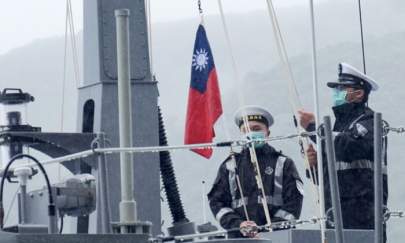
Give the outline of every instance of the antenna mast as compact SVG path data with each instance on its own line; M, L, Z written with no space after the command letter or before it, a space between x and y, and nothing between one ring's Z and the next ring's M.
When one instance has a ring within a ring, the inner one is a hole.
M362 54L363 66L363 71L365 75L366 73L366 65L365 54L364 41L363 28L362 15L361 0L358 0L359 12L360 29L361 37Z

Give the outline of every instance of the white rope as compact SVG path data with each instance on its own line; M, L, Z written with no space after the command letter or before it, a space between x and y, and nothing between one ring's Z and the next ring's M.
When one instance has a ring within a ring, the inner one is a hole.
M273 33L276 42L278 55L279 55L286 78L287 76L289 91L289 101L292 108L295 116L297 119L299 116L298 111L302 106L298 93L296 86L297 87L292 71L285 45L279 25L277 16L273 5L271 0L266 0L269 16L271 20ZM310 143L309 139L302 139L301 142L302 142L304 158L304 165L309 173L310 180L313 182L311 187L314 195L315 204L319 204L323 204L323 196L321 200L315 178L313 178L317 174L313 172L313 168L309 165L308 157L306 151ZM297 124L296 128L299 133L305 130L302 127ZM324 222L321 226L322 231L322 235L324 235ZM320 211L322 211L322 206L320 205ZM321 218L325 218L321 214ZM322 186L323 189L323 183Z
M261 176L260 168L258 162L256 152L254 146L250 146L249 151L252 163L255 168L257 186L261 192L262 196L261 198L263 207L265 214L267 224L270 228L271 222L270 214L267 205L267 201ZM218 0L218 4L222 22L223 27L225 34L227 44L232 63L232 68L234 76L237 81L239 87L242 87L240 77L234 55L232 49L229 32L227 26L221 0ZM248 124L247 115L245 111L241 111L243 112L243 121L247 132L250 132L250 128ZM245 104L243 95L238 87L238 94L240 104Z
M71 45L72 53L73 68L76 85L76 89L79 85L80 78L79 71L78 51L77 48L75 34L75 30L71 0L67 0L66 3L65 29L64 50L63 73L62 84L61 107L60 131L64 132L64 118L65 106L66 92L67 70L67 62L68 44L68 40L69 40L68 36L70 36ZM60 180L61 174L61 164L58 167L58 177Z
M68 39L69 19L69 0L67 0L66 3L65 25L64 46L63 67L62 88L61 93L62 91L61 98L61 106L60 110L61 112L60 127L60 131L63 132L64 128L64 117L65 97L66 80L67 72L67 53ZM59 164L57 169L58 171L58 180L62 179L61 178L61 165Z
M65 95L65 91L67 67L67 55L68 29L69 23L68 25L69 19L69 5L68 1L70 0L67 0L66 3L66 11L65 22L64 47L63 66L62 88L61 101L61 114L60 127L60 131L63 132L64 124L64 111Z
M314 11L313 0L310 0L310 6L311 26L312 48L313 75L313 92L314 96L315 116L315 124L316 130L320 126L321 122L320 121L319 96L318 82L317 63L316 43L315 26ZM322 148L321 137L317 133L317 157L319 188L318 194L319 208L319 214L321 219L325 219L325 212L324 189L323 164L322 152ZM326 223L325 220L320 220L321 238L322 242L325 243L326 241L326 235L325 231L326 227Z
M266 0L269 16L271 20L274 37L276 41L278 55L279 55L285 75L287 78L289 90L289 96L288 94L290 104L293 110L293 113L297 119L299 117L298 110L302 107L296 86L297 86L295 80L293 76L291 67L286 49L276 14L271 0ZM304 160L304 164L309 173L310 178L313 183L311 187L315 196L315 202L318 203L319 199L319 195L313 174L315 174L309 164L308 157L306 151L310 142L308 139L303 139L302 142L303 146ZM304 130L302 127L298 126L296 128L298 132L303 132Z
M61 110L61 114L60 129L63 133L64 127L64 115L66 86L67 76L67 64L68 44L69 36L70 38L72 53L73 68L76 85L78 88L80 80L80 67L78 59L78 51L76 42L74 22L73 16L73 12L71 2L71 0L66 0L66 7L65 30L64 50L63 73L62 83Z
M75 35L76 33L74 25L73 11L72 7L71 0L68 0L69 8L69 16L70 34L72 48L72 52L74 69L74 73L76 81L77 86L78 86L79 78L79 69L78 54Z
M73 11L72 7L71 0L68 0L69 8L69 13L70 35L72 48L72 52L74 69L74 73L76 81L76 87L80 86L79 85L80 79L80 68L78 54L78 50L76 42L76 33L74 24Z
M289 83L289 96L291 105L293 108L293 113L298 117L297 111L302 107L296 86L295 80L294 80L291 67L289 61L286 49L279 25L277 17L271 0L266 0L269 16L271 19L273 34L276 40L278 54L281 60L283 69L288 79Z

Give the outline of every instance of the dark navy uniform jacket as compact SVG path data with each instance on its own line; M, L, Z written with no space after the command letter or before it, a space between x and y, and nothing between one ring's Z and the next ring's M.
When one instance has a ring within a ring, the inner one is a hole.
M336 166L338 177L339 189L342 209L343 223L345 228L360 229L369 229L374 227L374 182L373 178L374 158L374 144L373 127L374 112L362 103L349 103L333 108L336 119L333 129L336 135L334 141L336 157ZM386 206L388 196L387 169L387 141L384 137L383 148L383 202ZM325 206L326 210L331 209L330 188L327 170L327 166L326 153L324 153L323 160L324 164L325 186ZM315 130L313 126L307 130Z
M230 157L225 160L220 166L217 177L208 196L210 207L216 218L224 229L238 228L241 222L247 220L243 208L243 201L245 202L250 220L255 221L257 225L266 225L266 220L261 200L261 194L257 186L254 170L250 158L249 150L246 148L239 153L235 154L235 160ZM262 148L256 150L258 160L269 210L272 221L276 221L298 219L301 212L303 197L302 183L294 163L291 159L286 157L267 144ZM242 198L236 179L236 175L239 175L244 198Z

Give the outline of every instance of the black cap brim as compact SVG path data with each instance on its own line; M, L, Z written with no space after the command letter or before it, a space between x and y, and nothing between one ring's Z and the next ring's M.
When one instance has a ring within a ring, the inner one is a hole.
M339 86L348 86L348 87L352 86L356 86L356 83L349 81L342 81L338 82L328 82L327 85L329 88L335 88Z

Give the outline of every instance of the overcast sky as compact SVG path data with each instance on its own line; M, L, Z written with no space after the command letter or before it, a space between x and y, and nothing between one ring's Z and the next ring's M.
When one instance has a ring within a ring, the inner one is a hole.
M60 36L64 35L65 30L66 6L66 0L1 0L0 15L0 55L14 48L22 46L38 39L59 35ZM174 20L194 17L198 16L197 4L197 0L151 0L152 20L154 22L172 21ZM245 12L254 10L265 9L265 0L222 0L226 13L239 12ZM76 28L79 32L82 28L83 13L82 8L83 0L72 0L72 5ZM218 14L218 9L217 0L202 0L203 7L206 14ZM309 0L273 0L276 7L285 7L303 4L308 4ZM317 2L327 0L314 0Z

